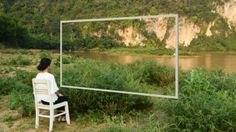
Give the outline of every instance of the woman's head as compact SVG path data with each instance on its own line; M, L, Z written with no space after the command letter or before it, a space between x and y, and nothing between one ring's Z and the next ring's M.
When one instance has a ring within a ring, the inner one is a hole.
M39 65L38 64L37 68L39 71L43 71L49 67L51 63L51 59L47 58L42 58Z

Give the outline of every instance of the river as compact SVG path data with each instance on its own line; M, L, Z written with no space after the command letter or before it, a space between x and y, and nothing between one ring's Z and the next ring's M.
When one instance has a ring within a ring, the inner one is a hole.
M179 59L179 66L184 70L190 70L197 67L203 67L209 69L222 69L227 72L235 72L236 74L236 54L218 53L199 53L194 55L188 56L180 56ZM83 58L90 58L98 60L107 61L116 61L123 64L127 64L135 62L135 61L150 60L156 61L162 64L164 64L170 66L175 67L175 56L171 56L147 55L113 55L105 54L90 52L80 52L74 54L78 55Z

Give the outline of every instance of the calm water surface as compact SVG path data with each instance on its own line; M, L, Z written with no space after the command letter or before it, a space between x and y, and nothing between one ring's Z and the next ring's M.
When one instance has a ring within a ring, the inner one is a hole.
M191 56L180 56L179 59L179 66L184 70L190 70L196 67L204 67L210 69L223 69L224 71L231 72L236 72L236 54L218 53L201 53ZM107 61L116 61L123 64L127 64L135 62L135 61L150 60L156 61L162 64L163 64L174 67L175 65L175 56L168 56L148 55L111 55L96 53L87 52L85 53L73 53L83 58L90 58L98 60Z

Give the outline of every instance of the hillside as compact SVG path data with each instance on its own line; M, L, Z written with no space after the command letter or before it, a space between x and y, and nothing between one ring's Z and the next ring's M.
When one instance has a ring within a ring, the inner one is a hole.
M206 0L202 1L190 0L151 0L147 1L143 0L139 1L132 0L126 1L111 0L79 1L47 0L41 0L29 1L25 0L21 1L15 1L3 0L0 4L2 12L7 16L16 20L18 24L28 29L31 36L36 42L49 44L55 48L59 41L59 20L76 19L98 18L111 17L130 16L163 14L170 13L178 13L180 17L180 35L179 37L181 46L187 46L191 49L202 50L236 50L235 42L236 8L236 0ZM173 22L171 19L160 19L156 20L138 21L129 21L110 23L89 23L82 26L76 25L69 25L65 33L65 38L66 43L70 44L87 41L92 42L97 41L98 37L104 36L102 41L113 43L114 38L121 41L122 45L131 46L142 45L140 46L174 48L175 36L175 32ZM93 37L85 40L81 39L89 35ZM91 28L83 28L85 27L93 27ZM81 47L81 45L77 45L77 47ZM156 26L158 28L152 28ZM93 45L92 47L97 47Z

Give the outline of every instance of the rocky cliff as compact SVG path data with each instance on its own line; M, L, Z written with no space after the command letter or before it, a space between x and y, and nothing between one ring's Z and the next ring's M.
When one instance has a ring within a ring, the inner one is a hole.
M184 16L180 16L179 21L179 41L180 45L185 46L189 46L191 43L193 39L198 38L199 35L211 36L216 35L221 33L221 31L217 28L216 24L222 17L226 23L227 21L227 27L230 29L222 29L225 30L224 36L228 36L226 35L231 31L235 31L236 21L236 0L231 0L227 2L224 5L218 6L216 10L212 10L212 12L218 13L220 17L216 18L215 20L208 23L195 23L190 19L189 18ZM153 32L158 37L160 41L166 44L165 48L174 48L175 46L176 33L175 28L175 24L172 24L172 26L168 28L168 19L158 18L160 19L145 20L146 28L149 34ZM138 30L133 27L129 27L122 30L117 30L118 33L122 39L123 42L128 46L140 45L143 46L145 45L143 41L147 40Z

